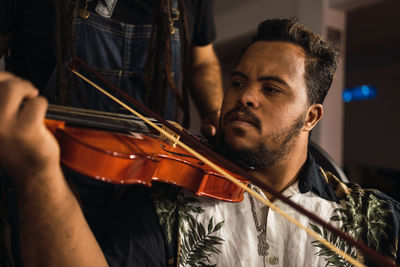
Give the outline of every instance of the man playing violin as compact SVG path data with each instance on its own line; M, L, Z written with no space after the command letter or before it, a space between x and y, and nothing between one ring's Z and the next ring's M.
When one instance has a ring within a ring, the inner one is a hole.
M290 223L278 213L257 201L253 195L245 193L243 202L232 203L196 196L190 192L168 185L153 185L148 196L154 204L128 213L127 209L110 229L120 239L114 239L109 235L97 235L96 228L66 182L59 163L59 148L55 139L43 124L46 108L46 101L31 84L7 73L0 73L0 165L11 177L15 185L18 205L21 255L25 266L196 266L349 266L348 262ZM332 174L320 168L307 150L310 132L323 116L322 103L331 84L336 65L336 54L320 37L306 29L295 20L266 20L259 25L258 32L252 43L245 51L231 75L231 81L225 94L221 113L218 146L241 161L252 167L249 174L264 181L272 188L380 253L390 261L399 263L399 233L400 205L380 192L362 189L355 184L344 184ZM258 195L267 199L321 236L342 249L362 263L366 262L366 256L306 217L275 198L272 193L249 184ZM142 193L128 188L122 200L138 201L134 196ZM135 222L155 215L160 223L153 226ZM132 243L127 235L135 235L135 239L144 240L149 243Z

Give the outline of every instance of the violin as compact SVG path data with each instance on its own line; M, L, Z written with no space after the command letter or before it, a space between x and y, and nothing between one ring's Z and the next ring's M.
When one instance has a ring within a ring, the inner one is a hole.
M150 187L154 181L172 184L189 190L199 196L206 196L220 200L232 202L239 202L243 200L244 190L228 180L222 175L178 146L171 143L152 132L134 116L93 111L89 110L50 105L47 114L46 125L58 140L61 150L61 162L70 169L95 179L116 184L140 184ZM237 174L229 173L246 185L250 183Z

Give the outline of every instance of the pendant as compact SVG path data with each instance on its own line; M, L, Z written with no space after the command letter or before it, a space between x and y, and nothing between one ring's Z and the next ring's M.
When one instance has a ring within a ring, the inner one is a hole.
M261 256L267 256L268 254L269 245L267 244L265 235L265 231L261 231L257 236L258 242L258 254Z
M90 12L86 9L80 9L79 12L79 16L84 19L85 19L89 18L90 14Z

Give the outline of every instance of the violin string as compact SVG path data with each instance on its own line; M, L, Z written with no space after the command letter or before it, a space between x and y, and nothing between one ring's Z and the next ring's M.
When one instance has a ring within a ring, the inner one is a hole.
M74 115L78 115L89 116L96 118L111 119L119 121L130 122L134 120L138 120L143 121L142 119L136 116L126 114L122 114L116 113L91 110L84 109L72 107L68 107L50 104L48 110L51 111L58 112L56 111L67 113ZM157 123L155 119L147 118L153 122Z
M96 110L92 110L80 108L63 106L58 105L50 104L48 108L48 110L53 111L67 112L68 113L80 115L89 115L87 114L94 115L98 115L108 117L114 117L112 118L119 117L126 118L139 119L137 116L125 114L108 112Z
M154 128L166 137L171 141L174 142L206 164L212 168L216 171L223 175L230 181L245 191L252 195L264 204L291 222L298 227L303 230L308 234L315 239L320 242L332 251L338 254L344 259L355 266L360 267L367 267L365 265L338 248L309 228L303 225L298 221L285 212L281 209L276 206L266 198L264 198L242 183L235 178L230 174L188 146L177 139L172 135L152 122L148 119L105 90L75 70L70 70L76 75L91 85L138 117Z

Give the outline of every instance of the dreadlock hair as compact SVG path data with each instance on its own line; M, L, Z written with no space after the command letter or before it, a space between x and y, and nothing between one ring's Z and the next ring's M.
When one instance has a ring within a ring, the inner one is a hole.
M56 58L57 66L56 64L57 73L56 82L59 89L54 97L57 102L64 104L68 104L69 100L69 97L67 97L68 91L67 86L67 82L64 64L74 53L73 48L74 50L73 42L74 40L73 35L73 20L76 13L78 9L79 0L54 0L54 4L56 12L55 21L55 44Z
M167 91L171 90L175 98L178 105L183 112L183 126L188 128L190 121L189 111L188 76L190 54L187 18L184 0L178 0L180 45L181 51L181 60L183 76L182 91L181 93L173 77L171 66L171 33L173 20L171 16L171 0L158 0L158 10L154 13L153 26L148 51L148 58L146 69L145 81L147 88L147 94L145 100L145 105L162 116L164 115L164 108L166 104ZM64 64L70 58L74 55L74 33L73 20L80 7L80 0L54 0L56 3L56 32L55 36L57 65L57 84L59 88L56 99L62 103L67 105L71 93L67 86L67 82Z
M167 89L170 88L175 97L177 103L183 112L183 126L188 128L190 121L189 110L188 83L187 72L189 68L189 46L188 27L186 15L186 8L183 0L178 0L180 35L180 42L183 79L182 94L180 93L172 75L171 64L171 31L173 27L171 23L173 20L171 16L171 0L159 0L159 8L154 17L152 32L149 48L149 57L146 70L147 95L145 104L150 108L163 115L162 107L165 107L166 101Z
M253 38L252 43L259 41L280 41L292 43L302 47L306 54L305 65L305 79L308 90L308 101L310 105L317 103L322 104L331 85L337 64L338 53L325 42L321 36L312 32L294 18L290 19L279 19L265 20L259 24L257 34Z

